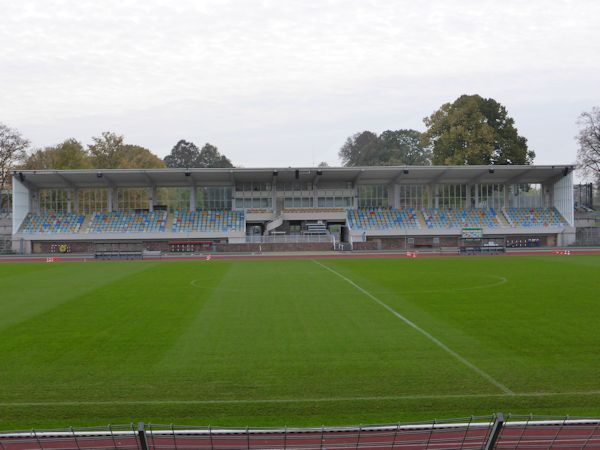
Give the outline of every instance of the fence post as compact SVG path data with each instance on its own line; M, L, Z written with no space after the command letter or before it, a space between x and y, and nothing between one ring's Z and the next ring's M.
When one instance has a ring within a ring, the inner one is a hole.
M76 446L78 450L80 450L80 447L77 439L77 435L76 435L72 426L71 425L70 430L75 441Z
M504 416L500 411L497 415L491 431L490 436L485 446L485 450L490 450L494 448L497 441L504 425Z
M145 427L143 422L139 422L138 427L138 434L140 446L141 450L148 450L147 437Z

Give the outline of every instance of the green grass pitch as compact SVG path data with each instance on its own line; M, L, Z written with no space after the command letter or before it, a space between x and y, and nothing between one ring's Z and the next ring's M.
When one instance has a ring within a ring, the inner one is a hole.
M0 265L0 429L139 422L193 425L267 426L376 423L454 417L502 412L568 415L600 415L600 256L539 256L394 259L357 259L155 262L20 263Z

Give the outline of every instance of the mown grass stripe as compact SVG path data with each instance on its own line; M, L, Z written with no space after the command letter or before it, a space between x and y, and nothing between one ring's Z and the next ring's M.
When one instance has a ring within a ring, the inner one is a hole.
M514 392L506 386L498 381L489 374L477 366L449 347L441 341L419 326L398 312L350 279L328 266L323 264L316 260L313 260L314 263L329 271L345 281L369 298L387 310L408 325L420 333L463 364L497 387L505 394L514 395Z
M523 398L600 395L600 390L595 391L569 392L527 392L506 394L501 393L461 394L422 394L395 396L340 397L322 398L267 399L242 399L188 400L140 400L74 401L51 401L29 402L0 402L0 406L5 407L59 406L96 405L182 405L240 404L270 404L293 403L313 403L379 401L426 400L435 400L469 398L495 398L514 397Z

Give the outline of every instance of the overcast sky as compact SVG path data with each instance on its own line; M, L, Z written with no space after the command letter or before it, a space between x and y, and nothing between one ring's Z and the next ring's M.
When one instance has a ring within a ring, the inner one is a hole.
M91 137L108 130L124 134L127 142L145 146L164 157L179 139L213 143L236 164L246 167L308 165L322 161L339 166L337 154L346 137L359 131L410 128L424 130L422 119L443 104L465 93L492 97L507 107L521 134L527 138L539 164L572 163L576 157L576 116L600 103L600 0L459 1L313 0L216 1L202 0L0 0L0 122L16 127L38 147L55 144L71 136L89 144Z

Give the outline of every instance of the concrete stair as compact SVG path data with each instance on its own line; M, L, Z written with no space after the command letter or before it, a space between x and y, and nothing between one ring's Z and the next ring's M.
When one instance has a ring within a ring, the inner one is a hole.
M89 230L89 226L94 215L94 213L90 213L86 214L84 221L81 225L79 233L87 233Z
M173 223L174 221L174 214L170 213L168 213L166 222L165 227L165 232L171 232Z
M510 219L509 218L504 209L505 208L501 208L503 209L497 210L497 216L499 223L501 227L513 227L514 225Z
M418 222L420 229L426 229L429 227L427 227L423 213L421 210L415 210L417 222Z

